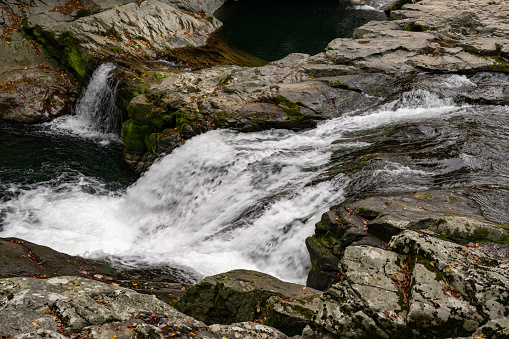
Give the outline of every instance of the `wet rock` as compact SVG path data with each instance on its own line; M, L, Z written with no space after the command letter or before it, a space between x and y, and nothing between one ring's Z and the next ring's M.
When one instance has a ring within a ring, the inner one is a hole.
M140 268L139 270L115 267L104 261L96 261L76 256L73 256L58 252L49 248L16 238L0 238L0 278L19 277L33 277L41 279L62 276L75 276L113 283L113 282L142 293L151 294L165 301L172 302L176 300L185 292L185 288L191 283L190 279L182 274L179 270L166 267L154 267Z

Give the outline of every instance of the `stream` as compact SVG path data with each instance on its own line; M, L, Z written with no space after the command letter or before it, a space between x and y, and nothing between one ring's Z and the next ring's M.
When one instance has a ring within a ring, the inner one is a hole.
M240 268L262 271L287 281L304 283L311 264L303 241L314 233L314 225L329 207L351 197L364 194L415 191L437 188L475 187L472 195L484 209L488 218L509 224L509 159L509 107L502 105L481 104L459 99L457 93L476 91L480 87L496 90L509 85L509 76L483 72L476 75L425 75L407 91L370 109L348 112L335 119L320 122L316 128L298 132L283 130L243 133L226 130L216 130L194 137L170 154L158 159L150 169L138 179L120 165L123 147L118 132L122 116L114 104L116 85L113 75L115 64L105 63L98 67L80 98L75 114L58 118L50 123L28 126L0 123L0 237L20 237L65 253L96 259L105 259L124 267L164 266L179 269L187 282L195 282L205 276ZM338 170L348 162L365 156L369 161L356 172Z
M171 154L161 158L137 181L120 167L122 145L117 135L94 124L107 118L95 114L96 101L90 99L92 91L106 103L115 92L110 77L115 65L103 64L95 73L78 106L76 115L59 118L50 123L30 127L2 124L2 149L0 219L1 237L17 237L48 246L61 252L93 258L106 258L117 264L129 267L166 266L182 270L190 283L204 276L239 268L259 270L289 281L304 283L310 264L303 240L313 234L315 224L326 209L349 196L372 192L412 191L470 185L506 187L509 178L506 155L509 147L508 110L506 106L459 104L442 93L478 86L464 75L429 76L413 90L404 93L398 98L366 111L348 113L338 118L320 123L316 128L300 132L278 130L250 133L216 130L192 138ZM349 154L362 154L368 151L382 156L352 176L330 170L347 160ZM493 195L479 196L499 219L507 205L502 204L494 210ZM496 75L486 74L483 81L508 81ZM381 133L393 133L385 143L373 137ZM101 107L96 110L115 116L115 109Z

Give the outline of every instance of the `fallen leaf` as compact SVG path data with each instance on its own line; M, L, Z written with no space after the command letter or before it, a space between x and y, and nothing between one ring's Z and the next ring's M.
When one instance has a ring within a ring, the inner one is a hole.
M41 326L34 322L32 322L32 325L37 328L40 328Z

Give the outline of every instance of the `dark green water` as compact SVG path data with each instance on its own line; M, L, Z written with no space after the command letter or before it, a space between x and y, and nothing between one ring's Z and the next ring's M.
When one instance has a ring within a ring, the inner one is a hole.
M88 139L52 131L47 126L41 125L29 126L0 122L0 143L1 147L0 166L0 196L3 196L7 185L28 186L43 182L51 182L58 178L57 182L76 182L77 177L92 177L105 184L106 188L114 190L124 188L136 179L121 167L121 162L123 146L119 140L112 140L100 142L94 139Z
M387 20L386 16L383 12L357 9L337 0L319 0L315 1L301 0L286 1L260 0L253 1L245 0L228 2L215 13L216 17L224 23L223 39L232 46L268 61L272 61L280 59L291 53L299 52L313 55L322 52L330 41L336 38L351 37L355 28L373 20Z

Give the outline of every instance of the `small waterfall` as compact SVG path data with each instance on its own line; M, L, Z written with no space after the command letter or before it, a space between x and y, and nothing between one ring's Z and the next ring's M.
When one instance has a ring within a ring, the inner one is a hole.
M284 280L304 283L310 264L309 255L304 245L305 238L313 234L314 226L328 206L344 199L345 187L353 181L340 173L312 185L308 183L331 168L332 153L343 152L349 154L371 146L365 140L356 138L390 126L468 114L468 106L460 106L439 94L420 89L404 92L401 97L372 111L348 114L319 124L316 128L298 133L284 130L244 133L221 130L211 131L195 137L154 164L139 180L124 191L111 190L99 180L83 175L70 174L31 185L9 187L10 198L0 202L0 236L21 238L51 247L59 251L96 258L112 257L117 262L131 266L164 265L183 268L193 277L215 274L237 268L255 269L274 275ZM433 173L391 161L380 161L380 167L364 174L383 191L422 190L433 184ZM96 89L107 83L114 66L106 64L98 68L79 105L88 118L95 109L84 109L90 97L101 96Z
M120 130L121 114L115 104L115 99L118 82L116 82L112 79L113 71L116 67L113 63L103 63L94 72L89 84L79 99L76 109L76 117L90 126L103 133L114 133Z
M121 125L121 111L115 106L115 100L118 82L113 79L114 71L117 67L112 63L103 63L94 72L88 85L81 95L77 103L75 115L60 117L44 125L49 127L49 132L62 133L89 139L97 139L102 144L107 144L112 140L119 140L118 136Z

